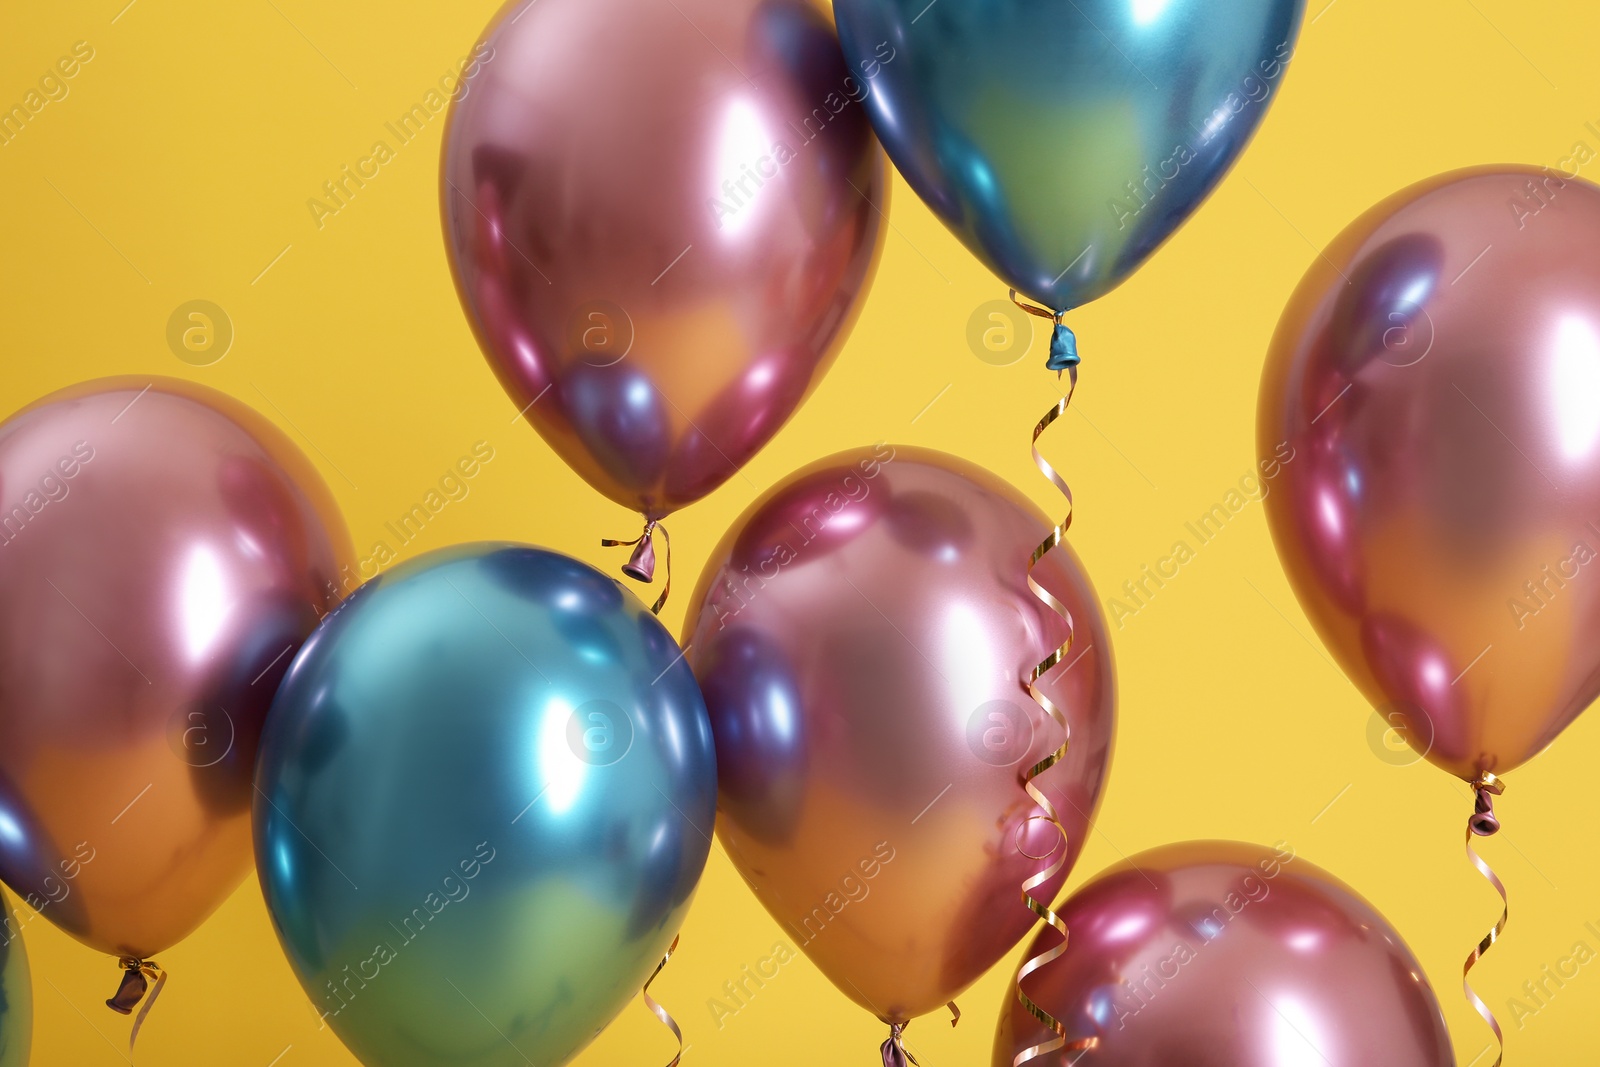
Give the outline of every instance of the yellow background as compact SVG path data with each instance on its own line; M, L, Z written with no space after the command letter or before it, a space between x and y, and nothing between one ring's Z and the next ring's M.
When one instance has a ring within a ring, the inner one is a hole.
M635 533L637 520L584 486L514 414L473 343L450 283L440 238L435 175L442 119L431 125L319 231L305 203L470 50L495 0L316 3L312 0L105 0L7 4L0 31L0 107L10 108L80 39L96 56L0 155L0 410L85 378L124 373L185 376L229 392L276 420L313 458L343 506L358 546L368 546L478 439L492 443L497 458L407 551L490 537L539 542L611 569L622 560L596 540ZM1104 597L1157 558L1252 468L1258 371L1281 306L1320 246L1381 196L1438 171L1485 162L1559 163L1579 140L1600 151L1600 7L1563 0L1312 0L1294 63L1253 146L1207 205L1134 279L1072 318L1085 358L1078 403L1045 447L1074 485L1080 508L1071 537ZM1498 913L1497 899L1461 856L1466 790L1431 765L1393 766L1368 747L1369 710L1322 650L1279 570L1259 504L1253 504L1115 635L1121 689L1120 734L1109 793L1072 885L1120 858L1165 842L1202 836L1288 842L1368 896L1406 936L1437 988L1464 1066L1488 1067L1488 1033L1460 996L1460 961ZM990 467L1054 513L1060 503L1028 461L1028 429L1057 396L1041 350L1003 369L978 360L965 341L969 316L1004 292L896 179L885 254L864 313L834 369L805 408L744 473L671 523L681 588L664 615L680 628L687 588L719 535L758 492L806 461L878 438L948 450ZM1508 935L1474 977L1507 1026L1512 1065L1595 1063L1600 965L1591 964L1518 1028L1505 1001L1600 925L1600 863L1589 849L1600 814L1593 776L1600 718L1591 714L1512 778L1501 808L1507 831L1484 847L1514 894ZM659 996L685 1026L690 1066L867 1064L882 1029L799 959L718 1029L706 1001L782 937L717 848ZM317 1018L280 953L252 876L199 932L160 958L173 977L139 1044L142 1063L304 1067L355 1063ZM114 965L37 921L26 928L37 1002L36 1065L121 1063L127 1024L100 1005L116 984ZM1018 949L961 999L963 1024L924 1019L907 1035L926 1067L985 1064ZM216 365L195 368L174 357L164 336L172 309L197 297L223 306L237 330L231 351ZM637 1001L580 1060L580 1065L666 1063L671 1041Z

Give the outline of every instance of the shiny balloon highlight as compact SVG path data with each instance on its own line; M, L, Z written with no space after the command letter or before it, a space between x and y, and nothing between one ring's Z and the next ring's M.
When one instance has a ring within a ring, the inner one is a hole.
M575 471L609 498L656 520L704 496L733 475L776 433L819 382L848 332L876 266L887 190L883 162L862 103L868 76L846 65L831 25L809 0L599 0L552 4L509 3L480 42L446 134L441 187L446 245L462 302L487 358L516 407Z
M1199 1063L1238 1067L1372 1067L1454 1067L1455 1061L1439 1004L1415 957L1387 921L1352 889L1304 859L1285 843L1273 848L1209 840L1169 845L1134 856L1095 878L1058 909L1072 933L1068 952L1024 983L1031 997L1064 1024L1068 1040L1093 1039L1092 1049L1074 1055L1099 1067L1196 1067ZM1010 997L997 1031L991 1067L1012 1067L1015 1057L1049 1034ZM1046 929L1028 956L1055 945L1060 936Z
M878 135L902 175L933 212L1005 283L1055 312L1069 310L1108 292L1126 278L1188 218L1238 158L1283 84L1303 12L1303 0L1235 0L1226 4L1130 0L833 0L841 41L851 63L879 70L866 103Z
M93 381L46 397L0 424L0 742L0 877L37 912L80 941L101 952L144 960L187 937L239 884L250 869L250 808L257 744L270 701L296 650L342 594L343 569L354 561L349 535L326 486L297 446L263 417L217 391L171 379L130 378Z
M1282 316L1262 381L1257 444L1263 457L1285 448L1292 453L1265 505L1275 542L1296 594L1328 647L1385 721L1431 762L1468 781L1508 772L1539 753L1600 694L1600 583L1588 580L1600 543L1600 375L1600 187L1541 168L1499 165L1443 174L1397 193L1350 225L1311 266Z
M320 627L296 658L275 702L263 742L255 810L257 864L269 913L295 971L320 1016L368 1067L448 1062L466 1067L554 1067L571 1059L635 996L674 939L709 853L717 787L712 740L700 691L671 636L630 592L586 565L550 551L513 543L459 545L420 556L367 583Z
M882 445L832 455L787 477L747 510L715 549L690 604L685 646L706 697L719 764L719 833L728 856L784 931L843 993L884 1021L900 1025L955 998L1026 935L1035 919L1020 898L1021 883L1062 858L1060 836L1021 787L1021 773L1061 744L1060 729L1030 697L1021 678L1067 638L1067 622L1033 595L1025 582L1029 553L1050 530L1048 519L1014 489L969 462L928 450ZM1068 864L1035 895L1058 892L1086 837L1105 784L1113 736L1115 691L1110 643L1092 589L1071 549L1063 547L1041 560L1034 575L1067 605L1076 626L1075 656L1042 683L1072 725L1068 757L1036 780L1063 818Z

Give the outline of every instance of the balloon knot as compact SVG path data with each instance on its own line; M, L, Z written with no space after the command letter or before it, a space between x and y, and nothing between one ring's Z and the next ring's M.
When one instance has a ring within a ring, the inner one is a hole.
M1064 323L1056 320L1051 338L1049 355L1046 365L1048 369L1060 373L1078 365L1080 362L1075 335Z
M118 989L114 996L106 1001L107 1006L120 1014L129 1015L143 999L148 988L148 981L145 971L146 965L145 961L132 957L124 957L118 961L124 972Z
M118 959L124 973L116 994L106 1001L107 1006L120 1014L131 1015L138 1008L129 1037L127 1060L132 1063L136 1041L144 1022L166 984L167 974L155 961L129 956ZM149 982L154 979L153 988Z
M1029 314L1050 320L1053 324L1049 355L1046 366L1059 374L1077 366L1080 362L1075 335L1062 321L1065 311L1053 311L1024 300L1013 287L1009 292L1010 298L1020 309Z
M1493 810L1493 798L1504 793L1504 782L1491 772L1484 772L1473 784L1475 796L1474 814L1469 821L1471 832L1480 837L1491 837L1500 830L1500 823Z
M903 1038L906 1023L890 1023L890 1036L881 1044L880 1051L884 1067L920 1067L915 1057L904 1047Z
M671 554L670 539L665 528L658 520L648 518L640 536L634 540L626 541L606 538L601 540L602 547L622 547L631 546L633 550L628 560L620 569L625 576L647 584L653 582L657 557L654 548L654 535L659 532L666 543L666 580L662 593L651 608L651 612L658 615L670 592L671 584Z

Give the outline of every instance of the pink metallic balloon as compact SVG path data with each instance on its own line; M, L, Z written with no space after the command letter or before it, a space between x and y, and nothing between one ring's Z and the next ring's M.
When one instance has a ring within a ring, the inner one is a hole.
M486 356L517 407L561 456L600 492L654 520L698 499L724 482L773 436L821 379L848 332L875 267L886 191L883 161L861 102L879 68L848 69L830 23L805 0L544 0L507 4L475 52L446 134L441 188L447 249L462 301Z
M45 397L0 426L0 878L63 930L99 951L144 959L173 945L200 924L250 871L252 782L258 739L269 704L300 643L342 594L340 570L355 559L343 521L320 477L289 439L255 412L213 390L171 379L145 377L94 381Z
M1065 622L1031 594L1024 581L1029 553L1050 530L1047 518L1014 489L980 468L939 452L883 445L826 458L790 476L744 513L715 551L691 602L685 645L711 714L719 776L719 836L736 866L789 936L847 996L889 1023L903 1023L954 998L1025 936L1035 919L1020 900L1021 883L1060 857L1059 837L1020 786L1021 773L1060 743L1061 731L1031 699L1019 679L1068 636ZM1073 651L1043 685L1072 723L1069 755L1037 780L1062 816L1074 860L1088 831L1106 779L1114 725L1114 680L1110 645L1093 590L1069 548L1046 556L1034 573L1071 610L1076 634ZM1065 870L1034 895L1048 899L1065 882Z
M1291 454L1266 504L1277 547L1301 603L1344 669L1367 696L1429 760L1466 780L1510 770L1538 753L1600 693L1600 567L1600 435L1600 188L1533 167L1501 166L1453 172L1405 189L1358 219L1312 265L1280 321L1262 384L1257 443L1263 456Z
M1040 1067L1309 1067L1452 1067L1455 1061L1439 1004L1416 959L1387 921L1352 889L1281 845L1276 849L1230 842L1205 841L1169 845L1135 856L1098 876L1057 909L1071 930L1068 952L1024 981L1023 990L1064 1025L1068 1042L1096 1038L1094 1049L1035 1059ZM1048 1032L1018 1004L1012 986L996 1034L992 1067L1011 1067L1015 1056L1049 1038ZM1028 956L1060 943L1058 934L1042 932Z

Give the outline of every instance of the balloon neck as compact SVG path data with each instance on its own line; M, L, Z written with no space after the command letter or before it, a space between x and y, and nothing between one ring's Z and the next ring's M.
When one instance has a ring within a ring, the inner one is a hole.
M1054 311L1024 300L1013 287L1009 291L1010 299L1024 312L1051 321L1053 326L1046 368L1061 373L1076 368L1080 361L1075 334L1062 322L1065 310Z
M907 1023L890 1023L890 1036L881 1044L880 1051L884 1067L920 1067L915 1057L904 1047L903 1034Z
M133 958L127 958L120 961L124 971L120 985L114 996L106 1001L106 1005L119 1014L130 1015L143 999L148 989L148 981L143 971L144 962Z
M124 972L116 994L106 1001L107 1006L120 1014L131 1015L138 1008L129 1037L127 1059L131 1064L137 1038L146 1018L154 1006L167 980L166 972L154 961L131 957L124 957L119 960ZM153 988L149 982L154 979Z
M656 564L656 556L654 548L654 535L659 531L666 545L666 562L665 583L661 594L651 608L652 613L659 614L670 592L671 584L671 552L670 539L665 528L658 520L648 519L640 536L632 541L601 539L602 547L616 547L631 546L633 550L628 560L620 569L626 577L647 584L653 582Z
M1060 373L1077 366L1080 362L1075 334L1062 322L1056 321L1053 328L1048 359L1046 365L1048 369Z
M1484 772L1473 784L1475 795L1474 813L1469 820L1469 828L1474 835L1482 837L1492 836L1500 830L1500 823L1494 812L1493 805L1493 798L1504 793L1504 782L1491 772Z
M646 584L653 582L656 558L653 543L654 523L648 523L643 534L637 541L628 561L621 568L622 573L628 577Z

